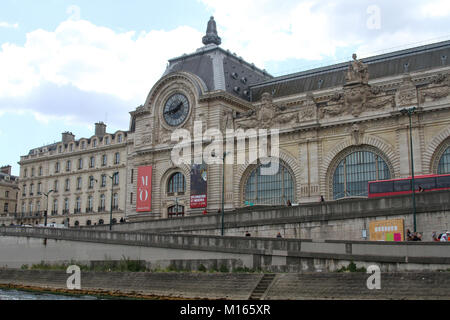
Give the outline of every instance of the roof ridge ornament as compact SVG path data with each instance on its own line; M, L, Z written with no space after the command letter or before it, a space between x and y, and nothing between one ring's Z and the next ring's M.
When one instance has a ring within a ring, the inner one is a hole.
M202 39L203 44L206 45L213 44L220 45L221 43L221 39L218 35L217 30L216 23L213 16L211 16L207 26L206 34Z

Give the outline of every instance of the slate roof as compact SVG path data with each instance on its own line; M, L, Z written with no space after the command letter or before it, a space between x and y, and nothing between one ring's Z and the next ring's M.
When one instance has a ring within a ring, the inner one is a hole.
M394 52L361 59L364 63L368 64L369 76L369 80L379 78L391 76L400 75L405 72L405 67L408 72L412 72L450 65L450 40L441 42ZM264 92L272 93L274 98L311 91L339 86L345 84L345 72L348 68L350 61L347 62L305 71L273 78L267 81L250 86L251 96L251 101L259 101Z
M249 89L250 85L274 78L265 71L261 70L237 56L228 51L224 50L213 43L199 49L195 53L179 57L169 60L169 65L163 76L176 72L185 71L196 75L202 79L206 86L208 91L223 90L241 98L246 100L250 100L250 93Z

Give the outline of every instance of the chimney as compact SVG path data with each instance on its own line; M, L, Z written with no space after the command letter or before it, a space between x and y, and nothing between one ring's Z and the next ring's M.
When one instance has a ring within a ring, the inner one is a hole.
M75 135L73 133L69 132L63 132L62 135L62 141L65 145L67 143L75 140Z
M105 124L102 122L97 122L99 123L95 123L95 135L99 137L103 137L106 133L106 124Z
M11 166L9 165L5 166L4 166L0 168L0 172L10 175L11 175Z

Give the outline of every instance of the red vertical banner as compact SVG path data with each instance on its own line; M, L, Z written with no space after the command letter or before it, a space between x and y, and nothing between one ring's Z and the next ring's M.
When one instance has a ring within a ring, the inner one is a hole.
M137 196L137 200L136 209L137 212L151 212L151 202L152 180L152 166L144 166L138 168Z

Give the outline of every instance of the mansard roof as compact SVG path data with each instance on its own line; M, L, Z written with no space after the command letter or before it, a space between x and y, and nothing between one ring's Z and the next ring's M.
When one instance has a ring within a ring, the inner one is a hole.
M375 56L362 59L362 62L368 65L369 75L369 80L386 77L400 75L406 72L413 72L446 66L450 65L450 41L444 41L438 43L422 46ZM340 86L345 83L345 72L348 68L350 62L345 62L337 64L291 74L273 78L250 86L251 97L251 101L260 101L262 93L267 92L272 94L274 98L312 91Z
M250 93L249 89L250 85L268 80L273 77L264 70L260 70L254 65L247 62L229 51L225 51L217 45L213 44L208 44L192 54L186 55L169 60L169 64L163 76L171 73L183 71L195 74L203 80L207 87L208 91L223 90L241 98L246 100L250 100Z

